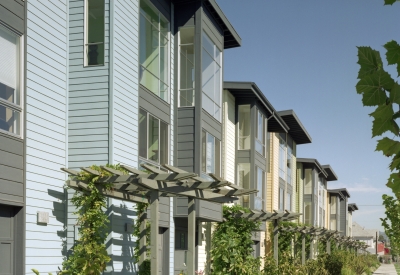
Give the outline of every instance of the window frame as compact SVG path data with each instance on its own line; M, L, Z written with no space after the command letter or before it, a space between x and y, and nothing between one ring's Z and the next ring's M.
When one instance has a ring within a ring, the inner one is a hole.
M13 123L13 132L1 129L0 128L0 133L2 133L19 138L24 138L24 131L23 133L24 126L24 109L23 107L25 102L24 99L25 90L24 87L24 74L25 70L24 57L24 44L25 36L12 31L11 29L4 26L0 25L0 29L16 38L16 71L15 69L16 76L14 96L15 100L11 102L5 99L0 98L0 105L18 114L18 116Z
M158 149L158 158L159 162L157 162L148 158L149 154L149 123L150 119L149 118L150 116L157 120L158 120L158 133L159 143L158 148L160 148L161 132L161 123L165 123L167 127L167 141L166 148L165 153L166 151L167 157L166 155L167 161L165 162L169 163L170 161L170 153L169 151L171 139L170 141L170 124L159 118L147 111L141 108L139 108L139 116L141 111L145 112L146 114L146 140L145 138L146 147L145 145L146 151L146 158L142 157L140 151L139 152L139 162L142 163L146 163L155 167L162 169L160 155L161 155L160 151L162 150ZM140 134L139 132L138 138L138 141L140 138ZM139 126L139 130L140 132L140 124ZM141 144L138 145L141 146ZM139 167L140 169L140 164Z
M151 1L147 0L139 0L139 28L138 32L139 36L138 56L139 58L138 62L139 68L138 72L139 78L139 85L143 87L163 100L168 103L170 103L171 87L171 75L170 77L171 69L171 23L154 5ZM167 51L166 63L163 68L167 70L166 74L167 76L167 82L164 82L161 77L161 56L161 51L159 51L158 56L158 70L159 76L157 76L152 72L143 66L141 62L141 52L142 50L140 45L141 29L141 21L142 15L148 23L157 28L158 34L158 46L161 50L161 35L167 39ZM158 88L156 92L142 84L141 82L145 72L146 72L152 75L152 77L156 78L158 83ZM144 2L153 12L158 14L158 28L151 22L148 19L142 12L141 3ZM168 30L166 35L161 34L161 20L168 22ZM166 87L166 98L161 97L161 81Z
M221 149L222 151L221 144L222 146L221 141L214 136L208 132L206 130L202 129L202 137L201 141L202 145L201 166L201 172L206 178L210 177L207 175L210 173L216 174L214 175L220 176L221 174ZM212 172L208 172L207 169L207 160L208 156L207 152L207 148L208 138L210 137L214 139L214 141L212 151L214 155L214 157L213 161L214 167L213 166L214 171ZM204 143L203 136L204 134L205 136L205 141ZM217 155L217 149L219 148L218 156ZM219 145L217 147L217 143L218 141ZM219 157L218 161L216 157Z
M84 0L84 52L83 50L84 58L84 67L96 67L105 66L105 52L106 52L105 48L106 27L105 28L106 23L106 19L105 12L106 12L105 5L105 0L101 0L99 1L103 1L104 21L104 25L103 42L97 42L89 43L88 41L89 29L88 30L89 24L88 20L89 10L88 11L89 6L88 1L91 1L89 0ZM91 65L88 64L88 46L93 45L101 45L99 44L103 44L103 64Z
M266 119L265 115L257 108L256 109L256 124L255 147L255 151L264 157L266 156L266 152L265 154L266 148L266 123L265 119ZM260 141L259 134L260 134L259 127L259 120L261 120L262 129L261 130L261 134L262 136ZM257 148L257 144L260 144L262 152L258 151Z
M255 189L259 190L258 191L258 192L254 194L254 202L253 209L260 210L264 210L265 208L265 198L264 194L265 189L264 185L265 181L265 171L259 167L257 166L255 166L255 181L254 181L256 184ZM262 175L261 182L261 189L258 188L259 182L259 174L260 170ZM256 207L256 201L258 198L261 202L261 209Z
M181 80L182 70L181 66L182 58L182 46L189 46L193 45L194 56L195 55L196 39L195 30L195 26L182 26L184 27L179 27L178 36L178 45L179 49L178 60L178 108L193 107L194 107L196 102L195 97L195 82L196 74L195 57L193 60L193 74L192 72L193 78L193 88L186 88L182 89L181 86ZM186 44L181 43L181 30L184 29L191 29L192 28L194 33L193 42L194 43L184 43ZM192 105L186 105L182 106L181 103L181 92L187 92L192 90L193 94Z

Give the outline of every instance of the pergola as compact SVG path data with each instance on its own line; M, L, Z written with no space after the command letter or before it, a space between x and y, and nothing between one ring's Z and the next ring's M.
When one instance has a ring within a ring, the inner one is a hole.
M280 226L279 231L286 232L294 232L301 233L302 237L302 263L304 266L305 262L305 245L306 235L310 235L311 237L311 242L313 242L314 238L322 238L322 237L326 240L327 244L326 247L326 251L329 255L331 252L331 239L336 235L340 232L339 231L333 230L329 230L325 228L320 228L312 226L290 226L288 227L281 227ZM310 245L310 253L309 257L312 259L314 255L313 246L314 245Z
M150 221L151 225L150 236L151 270L152 275L158 275L158 267L160 260L160 256L158 251L159 243L158 233L159 227L159 201L160 197L188 197L188 243L187 266L188 275L195 275L195 245L196 223L196 214L195 199L204 200L217 203L230 203L238 199L238 196L246 195L258 192L256 189L244 189L213 174L209 174L213 181L207 180L198 176L197 174L185 171L169 165L161 165L168 171L164 171L149 165L143 164L140 166L147 171L143 171L124 165L119 166L125 170L126 173L104 166L99 167L111 175L101 177L102 174L95 170L83 167L81 170L92 175L100 176L95 184L99 191L107 197L136 203L147 202L150 204ZM72 176L66 183L68 187L78 191L90 191L87 182L81 181L78 177L80 172L75 170L60 168ZM146 236L143 232L147 229L143 221L139 240L140 252L139 264L143 262L146 258ZM272 219L289 217L287 214L272 213ZM258 216L254 213L254 218L264 219L266 214L268 217L271 213L262 212ZM110 191L105 188L104 184L113 184L113 189ZM144 219L147 217L143 216L138 219Z

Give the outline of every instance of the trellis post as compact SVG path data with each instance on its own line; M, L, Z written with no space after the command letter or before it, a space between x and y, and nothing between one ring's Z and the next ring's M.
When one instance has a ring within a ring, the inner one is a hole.
M188 252L187 265L187 269L188 275L195 275L195 246L196 224L196 214L195 203L195 199L189 197L188 200Z
M159 273L159 266L158 266L160 262L159 247L160 243L159 232L159 192L157 191L152 191L150 195L150 202L151 224L150 236L151 244L150 243L151 250L151 275L158 275Z
M274 225L273 233L274 239L274 258L277 264L278 264L278 242L279 232L278 223L278 219L275 219L273 223Z
M310 240L310 251L309 258L312 259L314 258L314 239L313 235L311 235Z
M140 223L141 221L140 228L139 247L140 247L139 252L139 266L141 266L146 258L146 249L147 251L146 244L147 240L145 239L147 238L146 235L146 224L145 213L142 213L140 217L139 218Z
M328 236L326 242L326 250L327 254L329 254L330 256L331 252L331 236Z
M302 265L305 265L305 253L306 255L305 248L306 236L303 232L302 237Z

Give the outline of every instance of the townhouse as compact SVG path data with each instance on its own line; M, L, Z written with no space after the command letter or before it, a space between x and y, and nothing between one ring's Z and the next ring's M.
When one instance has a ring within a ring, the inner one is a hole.
M345 201L343 208L348 214L355 210L343 197L344 191L327 190L326 182L337 178L330 167L320 166L316 160L297 159L296 146L312 142L311 138L293 110L277 112L254 82L223 82L224 50L241 46L240 37L214 0L112 0L81 0L39 1L5 0L0 2L0 61L6 66L0 66L0 214L0 265L6 274L32 274L31 269L55 273L79 237L74 207L69 203L74 191L63 189L67 178L61 167L77 168L110 163L119 163L138 168L144 163L162 169L162 164L170 164L208 179L210 172L244 188L257 189L259 193L241 197L238 203L255 211L288 211L304 213L302 222L322 227L324 220L341 218L328 210L327 202L337 198L338 205ZM187 269L188 231L187 198L161 198L159 219L160 255L160 274L174 274ZM125 225L136 222L135 204L109 198L107 210L111 224L106 246L111 259L106 274L133 274L137 272L132 249L136 241ZM198 200L196 204L196 269L207 269L213 222L222 222L222 205ZM254 256L264 256L268 249L265 245L268 234L264 223L253 235ZM338 222L335 227L346 228L349 223Z

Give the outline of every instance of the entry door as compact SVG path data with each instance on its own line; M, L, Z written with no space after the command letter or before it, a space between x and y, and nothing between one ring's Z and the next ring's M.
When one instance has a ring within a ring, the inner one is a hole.
M13 267L14 265L14 209L8 206L0 205L0 268L0 275L13 275L14 273Z

